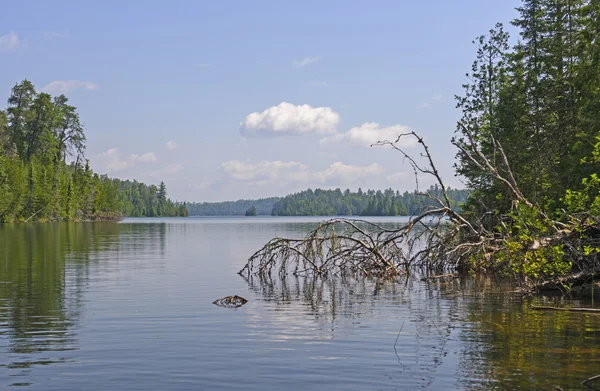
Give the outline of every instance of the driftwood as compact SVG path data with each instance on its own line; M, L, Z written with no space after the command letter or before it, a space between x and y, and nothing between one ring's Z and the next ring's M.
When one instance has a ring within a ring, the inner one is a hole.
M600 313L600 309L598 308L580 308L574 307L571 308L565 307L541 306L532 305L531 308L537 310L545 310L558 311L577 312L581 312Z
M545 281L537 285L537 289L541 291L550 290L563 290L565 286L576 285L580 285L596 280L600 280L600 273L588 272L581 272L559 278L552 281Z
M587 215L567 215L562 221L552 220L543 210L527 199L519 187L500 141L492 140L499 159L489 159L483 152L473 133L465 128L463 132L469 140L467 144L455 143L472 163L488 175L490 180L505 187L513 205L512 213L503 214L481 205L487 211L468 219L453 209L444 184L427 146L422 138L414 132L399 135L395 142L383 141L374 145L388 146L400 153L414 170L417 193L429 201L419 215L411 217L407 223L393 228L358 219L337 218L323 222L302 239L274 238L250 257L245 266L238 273L242 275L270 275L274 272L283 276L288 274L320 276L349 274L366 276L391 277L408 274L413 267L420 267L428 272L441 274L464 270L473 270L485 273L508 273L521 278L525 288L551 289L571 287L588 280L588 276L582 275L558 279L565 270L547 272L540 266L539 271L527 272L526 264L540 255L545 248L563 252L567 258L563 264L571 264L571 270L600 270L598 254L588 249L600 247L600 218ZM544 228L538 229L540 237L535 237L537 228L532 228L530 243L524 243L521 249L515 249L514 232L513 224L522 207L525 221L517 223L528 226L528 219ZM413 158L398 146L403 137L413 137L421 148L421 154ZM419 191L419 174L433 178L439 191L435 194Z
M594 390L600 390L600 386L593 386L589 384L591 383L600 380L600 375L596 375L596 376L591 377L582 382L581 384L586 386L589 389Z
M216 300L212 303L214 304L221 307L232 308L238 308L247 303L248 301L242 297L235 295L233 296L227 296Z
M395 276L407 274L411 266L424 266L431 270L442 271L447 264L445 256L450 256L459 262L472 246L466 245L458 247L453 245L459 236L466 238L479 238L480 232L452 208L446 189L423 138L412 132L405 134L401 134L395 142L382 141L375 145L387 145L400 152L413 168L415 176L419 173L434 177L441 190L441 197L426 193L419 193L431 201L421 214L413 217L404 225L393 228L387 228L366 220L339 218L323 222L303 239L274 238L252 256L238 274L245 275L255 274L269 275L274 271L282 275L337 275L348 274L370 276ZM422 147L425 164L420 163L396 146L402 137L414 137Z
M445 274L430 276L426 277L421 279L421 281L425 281L441 279L449 278L453 278L453 279L461 277L457 274L453 273L448 273L450 274Z

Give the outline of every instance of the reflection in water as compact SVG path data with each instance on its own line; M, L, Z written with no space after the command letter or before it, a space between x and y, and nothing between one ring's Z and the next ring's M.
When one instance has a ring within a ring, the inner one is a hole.
M552 297L525 298L519 293L512 290L510 284L483 278L476 279L458 280L436 284L441 295L450 299L449 304L454 307L453 312L461 315L461 326L458 338L463 344L460 355L460 367L465 388L477 390L497 390L524 389L528 390L585 389L580 382L600 372L600 318L597 314L564 312L546 312L533 310L530 305L561 301L558 305L590 306L589 302Z
M600 315L585 313L538 312L530 309L531 303L588 306L589 302L561 299L524 297L501 282L478 278L425 282L414 279L332 279L293 277L267 279L252 275L244 281L235 274L246 257L263 242L276 235L302 236L309 225L281 219L267 220L187 219L175 220L136 220L123 223L0 225L0 390L8 385L27 386L32 390L193 389L261 390L266 389L401 389L535 390L582 389L580 381L600 373ZM229 310L212 305L214 298L237 293L250 301L242 307Z
M397 279L340 277L336 278L314 278L307 276L268 277L251 275L243 276L251 290L268 302L276 306L275 313L271 313L271 321L288 324L280 329L281 335L269 335L272 340L285 339L292 324L290 314L294 314L296 318L306 314L313 318L314 324L306 320L300 327L317 331L321 340L335 340L337 336L361 332L360 327L375 328L375 325L365 326L387 315L395 325L393 332L389 330L383 335L371 336L379 340L388 334L385 355L397 358L397 371L394 377L402 378L404 386L415 387L428 387L435 381L437 369L443 364L447 354L446 343L450 336L452 327L449 321L452 317L444 306L440 306L426 286L410 278Z
M556 313L531 310L531 302L553 300L549 298L528 298L513 289L510 283L483 278L458 279L424 284L414 280L328 279L304 277L265 278L250 276L246 280L250 289L268 302L280 307L280 311L311 314L323 339L334 339L349 319L376 318L383 307L393 306L402 322L394 345L401 374L410 378L416 374L422 378L421 387L432 386L443 367L452 366L451 352L459 359L456 363L456 386L472 390L502 390L525 389L530 390L581 389L581 381L595 374L593 368L600 368L600 317L596 314L563 312ZM585 305L590 304L570 301L570 305ZM282 322L289 320L284 314ZM270 338L283 338L275 335Z
M10 375L17 376L24 374L18 370L25 370L35 364L44 365L69 361L69 351L78 349L77 333L78 323L84 300L83 295L91 275L90 268L99 268L99 263L108 259L117 260L122 251L132 252L164 251L165 241L165 224L157 224L141 233L139 226L110 223L58 223L54 224L0 224L0 337L0 351L7 351L8 355L0 355L0 367L17 370ZM12 385L26 385L28 382L17 382Z

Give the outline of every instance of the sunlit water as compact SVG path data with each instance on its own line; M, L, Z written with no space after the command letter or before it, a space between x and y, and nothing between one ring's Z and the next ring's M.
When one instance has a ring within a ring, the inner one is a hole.
M600 373L600 316L593 314L531 311L531 302L562 300L557 304L593 305L588 301L524 297L489 279L425 283L418 279L389 281L342 279L323 280L295 279L262 281L256 277L248 280L236 274L252 253L273 236L302 236L320 220L313 218L257 218L128 219L121 223L0 225L0 389L21 386L28 390L444 390L537 389L585 389L579 382ZM239 309L220 308L211 303L215 299L236 293L250 301ZM396 224L401 220L381 218L387 224Z

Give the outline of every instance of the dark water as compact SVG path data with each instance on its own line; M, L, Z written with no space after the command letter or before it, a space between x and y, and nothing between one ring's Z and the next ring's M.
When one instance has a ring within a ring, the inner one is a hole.
M0 225L0 390L19 386L29 390L447 390L459 389L482 390L584 389L579 382L600 373L600 316L593 314L532 311L530 303L557 300L559 305L591 306L590 302L561 299L525 298L494 281L470 279L428 284L417 279L408 281L287 279L263 281L257 278L246 280L236 274L250 254L273 236L300 236L318 220L282 218L225 218L221 219L152 219L128 220L123 223ZM250 302L239 309L224 309L211 304L216 298L237 293Z

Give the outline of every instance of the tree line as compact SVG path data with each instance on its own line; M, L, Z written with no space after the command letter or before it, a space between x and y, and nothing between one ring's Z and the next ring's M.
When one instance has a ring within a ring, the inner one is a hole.
M267 198L254 200L250 199L246 199L234 201L217 202L187 203L187 208L190 216L244 216L247 210L253 206L256 208L256 215L270 215L274 204L281 198L277 197Z
M356 192L351 192L348 188L343 192L339 189L332 190L310 189L289 195L282 198L274 197L254 200L250 199L244 200L220 202L187 203L187 208L190 216L242 216L247 215L298 216L392 216L411 215L417 213L432 203L432 201L421 197L419 191L401 193L390 188L384 191L378 190L370 190L364 191L360 189ZM460 210L462 203L466 202L468 191L449 188L449 192L453 206ZM429 188L425 193L440 196L441 190L435 185Z
M65 95L54 97L47 93L36 91L34 85L27 79L13 86L6 110L0 110L0 222L25 221L43 221L114 220L124 216L174 216L186 214L185 205L173 202L166 197L166 186L162 182L160 187L110 178L93 172L85 156L86 140L83 125L75 106L71 105Z
M366 192L359 188L357 192L352 192L348 189L342 192L339 188L334 190L310 189L284 197L274 204L271 215L276 216L405 216L417 214L432 203L418 191L410 193L406 191L401 193L390 188L384 191L367 190ZM458 209L467 198L468 192L464 190L458 190L449 188L448 193L454 206ZM424 193L439 196L441 191L437 185L431 187Z

